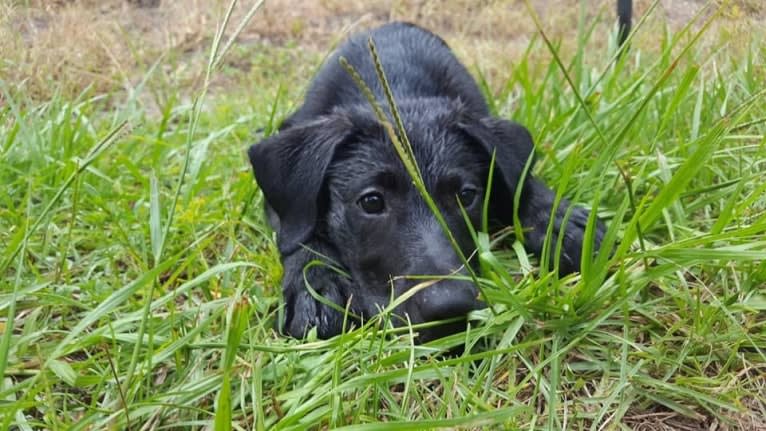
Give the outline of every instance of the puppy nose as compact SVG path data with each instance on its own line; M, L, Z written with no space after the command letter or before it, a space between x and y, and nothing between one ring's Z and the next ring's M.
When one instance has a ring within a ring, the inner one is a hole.
M463 317L469 312L479 308L481 303L476 299L476 292L472 285L464 282L457 282L450 280L444 280L425 290L419 302L421 315L425 321L432 321L443 320L458 317Z

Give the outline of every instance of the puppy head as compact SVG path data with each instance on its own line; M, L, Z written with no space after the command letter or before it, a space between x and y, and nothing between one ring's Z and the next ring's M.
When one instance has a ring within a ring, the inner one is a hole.
M260 187L279 219L278 244L283 255L290 255L304 243L319 241L337 252L336 260L345 267L352 279L345 296L351 298L352 311L363 316L372 316L388 304L392 296L397 297L423 280L412 280L406 276L465 274L465 269L436 219L414 186L385 132L367 107L356 107L335 112L311 123L289 128L250 149L249 155ZM461 210L461 204L473 226L480 225L490 159L495 151L497 177L494 181L492 212L507 211L524 165L532 150L531 138L525 128L504 120L472 117L459 102L439 98L404 101L399 107L416 160L427 189L439 208L462 253L468 257L475 248ZM479 306L476 289L470 282L444 279L417 293L394 312L414 323L460 317ZM421 340L434 338L459 329L460 324L433 328L421 333Z

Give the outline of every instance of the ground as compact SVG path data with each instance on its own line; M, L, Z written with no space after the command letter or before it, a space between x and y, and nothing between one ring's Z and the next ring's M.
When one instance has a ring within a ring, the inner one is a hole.
M6 79L17 82L24 80L28 92L44 98L51 90L50 81L59 82L58 90L73 95L92 85L98 92L117 89L127 90L139 83L159 56L165 55L161 69L149 82L150 86L176 85L182 93L194 91L204 69L207 48L214 34L216 23L225 6L222 2L197 0L163 1L156 7L137 7L136 3L123 0L89 1L85 0L11 2L0 4L0 47L5 57L0 72ZM237 54L227 59L227 65L243 73L217 77L214 86L226 90L251 87L254 74L258 85L274 87L273 74L280 73L290 78L289 86L301 86L314 68L305 60L326 54L332 45L350 31L394 19L416 22L441 34L467 63L479 68L491 78L501 76L511 67L538 34L524 1L426 0L353 1L331 0L272 0L264 3L264 7L240 35ZM579 15L584 11L587 21L596 26L592 46L604 45L615 26L613 0L589 1L582 7L570 0L531 0L550 38L561 42L564 51L575 45ZM658 49L655 35L668 25L671 30L679 30L709 3L703 0L661 1L634 43L646 50ZM743 33L766 26L766 11L758 6L757 0L737 0L727 4L724 19L716 22L714 34L720 32ZM638 19L654 3L648 0L634 1L635 15ZM274 65L274 51L291 58ZM235 20L246 12L241 4L235 14ZM540 56L549 55L545 50L540 50Z
M760 0L635 0L636 33L625 56L613 61L614 1L531 0L526 1L414 1L273 0L256 12L207 81L209 51L229 1L9 0L0 3L0 385L0 429L131 429L184 428L291 429L348 427L352 429L449 428L766 430L766 203L763 176L766 157L765 47L766 10ZM261 215L262 202L244 152L297 104L311 75L334 44L352 31L393 19L413 20L443 36L478 79L496 114L520 121L533 131L538 157L536 172L566 197L594 209L609 227L614 252L572 278L559 280L528 259L519 241L493 242L480 277L495 310L472 315L473 331L426 346L413 346L405 333L381 336L372 325L331 340L286 340L273 329L279 313L280 266L273 238ZM224 43L255 2L239 1L225 33Z

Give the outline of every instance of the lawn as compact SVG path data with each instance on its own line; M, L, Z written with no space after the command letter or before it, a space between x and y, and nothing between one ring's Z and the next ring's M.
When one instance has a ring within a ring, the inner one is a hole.
M412 341L418 327L389 329L384 316L329 340L283 338L274 329L281 312L279 255L244 151L300 104L302 89L331 46L366 9L358 4L347 10L337 1L322 2L327 17L306 9L284 18L291 8L259 9L245 1L227 15L228 2L207 9L190 0L185 10L157 9L183 18L161 39L156 26L140 34L127 21L161 23L151 10L111 1L112 9L86 1L51 6L34 0L3 5L0 75L0 429L24 430L179 429L346 429L350 430L451 429L766 429L766 99L766 12L753 1L696 3L679 17L657 2L639 2L628 51L617 56L609 1L596 10L582 5L557 14L526 7L524 2L499 2L467 12L475 22L454 17L458 7L401 1L369 7L373 16L359 25L418 12L416 21L440 30L478 79L496 115L517 120L533 132L538 158L534 171L562 196L595 210L608 227L605 252L583 266L581 273L561 279L526 253L512 231L477 235L478 279L490 308L472 313L467 331L420 346ZM491 19L522 19L518 34L501 29L493 40ZM106 32L101 15L118 22Z

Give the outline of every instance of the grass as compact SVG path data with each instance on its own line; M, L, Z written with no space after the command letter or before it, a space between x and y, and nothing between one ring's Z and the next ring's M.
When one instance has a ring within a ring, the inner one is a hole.
M608 48L588 50L594 29L584 18L574 50L558 51L556 40L537 37L501 80L476 72L496 113L527 125L537 141L538 162L534 170L564 196L595 208L609 226L606 242L615 249L585 266L581 275L561 280L541 269L512 238L478 234L481 288L494 309L472 313L470 330L423 346L412 344L410 328L387 330L371 324L326 341L282 339L273 330L280 304L278 256L244 152L258 130L286 114L299 99L300 90L271 81L269 89L198 91L193 103L165 88L158 113L143 107L140 84L126 97L86 90L76 97L57 93L53 81L46 100L32 98L21 81L0 81L0 326L0 429L293 429L342 427L365 430L446 428L643 429L699 428L762 429L766 426L766 188L762 179L766 157L766 109L763 34L718 36L705 46L698 40L720 16L712 12L679 31L658 33L650 50L637 43L618 60ZM445 354L464 344L462 354ZM283 64L277 56L263 62Z

